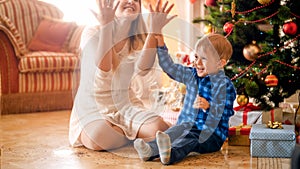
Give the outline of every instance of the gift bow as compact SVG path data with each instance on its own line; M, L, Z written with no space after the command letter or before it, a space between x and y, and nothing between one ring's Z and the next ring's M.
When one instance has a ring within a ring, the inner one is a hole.
M256 106L251 103L246 104L248 105L234 107L234 110L237 111L243 111L243 118L242 120L244 125L247 125L247 113L250 111L256 110L260 110L260 107Z
M235 135L241 135L243 131L244 134L246 132L248 134L249 134L251 127L251 125L244 125L242 122L241 124L237 126L234 126L231 128L235 129Z
M246 112L256 110L260 110L260 107L258 106L253 105L253 103L249 103L246 105L234 107L234 110L237 111L248 111Z
M239 124L241 125L235 126L236 129L247 128L251 128L251 125L244 125L243 123Z
M267 125L265 125L269 128L274 129L283 129L282 123L281 123L277 121L275 122L269 121Z

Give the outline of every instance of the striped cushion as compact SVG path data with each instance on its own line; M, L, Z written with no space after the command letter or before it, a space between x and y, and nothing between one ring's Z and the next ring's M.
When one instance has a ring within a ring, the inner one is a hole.
M8 1L0 2L0 14L5 16L10 19L10 20L14 25L19 32L22 39L25 44L29 44L28 43L31 39L41 20L44 16L48 16L53 18L57 18L59 19L63 17L63 13L57 8L54 6L44 2L35 0L10 0Z
M71 90L75 89L74 86L76 87L76 84L79 80L79 71L70 71L72 72L68 72L48 73L20 73L19 76L19 93L38 92L61 91L66 90Z
M76 54L80 54L80 48L79 50L81 36L85 26L81 26L83 25L79 26L74 30L72 35L68 41L68 44L65 45L68 46L69 52L76 53Z
M23 73L28 72L53 72L68 71L72 71L79 68L79 60L77 56L73 53L67 53L47 52L33 52L27 54L23 57L20 60L18 67L19 67L19 71Z

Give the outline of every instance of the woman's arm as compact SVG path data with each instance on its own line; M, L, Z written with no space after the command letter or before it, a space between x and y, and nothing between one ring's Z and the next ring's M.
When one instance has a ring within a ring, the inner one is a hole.
M159 5L161 0L157 0L159 1L156 4L155 9L152 8L151 4L149 4L150 14L149 19L150 17L150 32L147 36L145 44L143 50L142 56L138 63L138 68L141 70L149 70L151 69L153 65L155 60L157 43L155 36L158 35L162 34L162 28L174 18L177 16L175 15L168 17L168 15L174 6L172 3L169 7L168 5L168 1L165 1L165 2L160 9Z
M152 68L155 61L156 54L156 50L157 42L154 36L154 34L150 33L147 36L144 46L142 50L142 53L140 59L138 61L138 66L139 70L145 71L146 73Z
M97 12L92 11L99 22L99 27L100 29L99 34L99 38L96 53L96 57L97 64L99 68L100 69L104 71L110 71L112 68L112 57L113 37L113 22L115 15L116 10L118 7L120 2L118 1L113 7L113 1L109 1L108 4L104 1L96 1L98 2L99 14L95 13Z
M99 35L99 39L96 52L98 66L100 70L107 72L111 70L112 68L112 52L113 42L112 33L113 35L112 28L112 24L107 24L107 25L101 28L100 27Z

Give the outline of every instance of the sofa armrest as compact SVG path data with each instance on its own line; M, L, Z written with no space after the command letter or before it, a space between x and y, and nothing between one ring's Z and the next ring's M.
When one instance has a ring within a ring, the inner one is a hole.
M7 33L0 29L0 61L1 59L0 66L1 85L0 87L1 91L1 95L5 94L16 93L18 92L18 81L18 64L19 60L16 56L12 42L9 37Z
M0 30L4 32L3 33L7 34L7 36L11 42L12 46L13 44L14 50L15 52L17 57L19 58L27 52L27 50L24 42L23 41L19 32L16 28L14 24L6 16L0 15Z

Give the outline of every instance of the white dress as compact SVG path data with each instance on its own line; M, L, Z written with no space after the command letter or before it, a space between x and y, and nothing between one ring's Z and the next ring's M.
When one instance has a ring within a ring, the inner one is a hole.
M129 54L129 40L120 52L116 53L120 60L120 63L117 69L113 71L107 72L102 71L95 66L89 58L93 56L87 56L93 52L83 52L88 54L82 56L81 73L80 85L75 98L71 114L69 126L69 141L72 146L78 146L82 145L79 138L82 129L89 123L95 120L104 119L121 128L124 132L128 139L132 140L136 138L137 133L141 125L148 119L159 116L159 114L146 109L143 105L142 101L137 98L131 87L132 82L133 82L138 71L136 64L140 53L139 51L135 52ZM97 43L97 36L93 36L90 43Z

